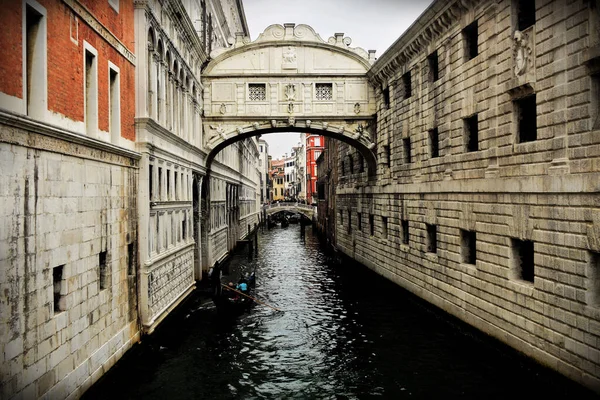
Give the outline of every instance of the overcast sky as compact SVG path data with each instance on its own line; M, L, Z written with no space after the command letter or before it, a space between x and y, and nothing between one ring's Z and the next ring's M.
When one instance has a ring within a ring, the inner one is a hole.
M361 47L366 50L376 50L377 58L395 41L430 4L432 0L244 0L243 3L252 41L270 25L287 23L306 24L311 26L325 41L339 31L352 39L351 47ZM290 153L291 147L299 143L299 134L270 134L261 136L269 143L269 152L275 160L285 153Z

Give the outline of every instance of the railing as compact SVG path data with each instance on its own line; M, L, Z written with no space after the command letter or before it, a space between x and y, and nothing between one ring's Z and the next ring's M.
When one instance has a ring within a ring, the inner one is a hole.
M271 209L280 208L296 208L312 212L316 212L316 206L301 203L295 202L278 202L276 203L269 204L263 206L263 209L267 210Z

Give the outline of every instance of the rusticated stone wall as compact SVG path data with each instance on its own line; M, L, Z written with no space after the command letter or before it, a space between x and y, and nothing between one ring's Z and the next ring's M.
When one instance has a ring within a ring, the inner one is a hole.
M67 140L68 134L46 128L44 136L24 121L22 127L2 125L0 131L0 290L0 397L4 399L41 397L56 398L78 397L109 368L138 340L136 277L137 234L136 193L137 174L135 154L96 143L80 144Z
M369 73L379 95L377 140L378 178L369 182L359 170L356 151L341 143L336 204L336 241L340 250L421 297L573 379L600 392L600 132L598 128L598 21L598 1L536 1L529 27L523 1L437 2L375 63Z

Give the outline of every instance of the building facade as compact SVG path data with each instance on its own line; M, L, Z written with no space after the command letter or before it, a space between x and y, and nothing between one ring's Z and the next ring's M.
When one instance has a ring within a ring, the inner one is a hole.
M318 178L317 165L316 161L324 149L324 137L318 135L310 134L306 136L305 144L306 142L306 177L307 185L306 183L307 202L310 204L317 204L317 184Z
M269 163L268 143L262 139L258 139L259 149L259 164L258 164L260 171L260 183L261 187L260 194L261 192L260 204L264 204L270 201L269 191L270 193L270 185L269 172L270 168Z
M272 192L271 197L272 201L283 201L285 196L285 171L284 173L285 165L285 160L272 160L271 165L271 169L270 174L272 182Z
M137 178L140 158L135 149L136 133L132 124L135 111L135 55L133 21L133 2L91 1L24 0L2 2L1 25L8 29L0 39L0 177L2 209L0 220L0 398L57 398L78 397L121 357L139 338L137 302Z
M600 160L598 52L600 15L597 1L435 1L367 72L378 94L377 129L373 132L378 160L376 183L368 184L355 151L340 143L339 159L340 175L336 193L336 248L437 306L575 380L600 392L600 279L600 209L599 204Z

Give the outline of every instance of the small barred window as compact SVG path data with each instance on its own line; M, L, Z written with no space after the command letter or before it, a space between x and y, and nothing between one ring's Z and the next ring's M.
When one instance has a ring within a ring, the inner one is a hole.
M330 83L317 83L316 86L316 100L331 100L333 99L333 95L332 84Z
M249 100L252 101L266 101L266 85L264 84L249 84Z

